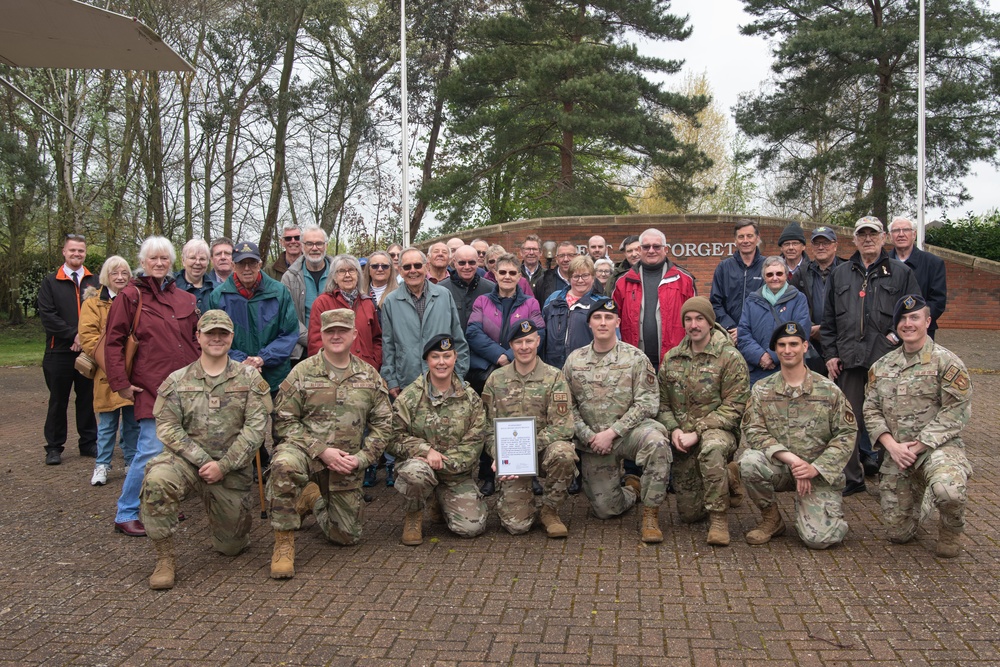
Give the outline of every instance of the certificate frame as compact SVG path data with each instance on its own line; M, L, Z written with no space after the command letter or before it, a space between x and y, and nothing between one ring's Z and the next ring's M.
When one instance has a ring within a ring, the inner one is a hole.
M496 473L498 477L509 476L521 477L538 475L538 462L535 417L507 417L494 419L494 432L496 448Z

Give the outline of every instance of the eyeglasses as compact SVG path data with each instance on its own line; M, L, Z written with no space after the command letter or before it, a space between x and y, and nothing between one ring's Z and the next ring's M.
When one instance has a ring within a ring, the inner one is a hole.
M576 274L571 276L571 280L576 281L584 281L593 277L589 274Z
M766 279L767 278L778 277L783 277L785 274L785 272L781 271L777 272L768 272L764 274Z
M416 263L413 263L401 265L401 269L404 271L419 270L423 270L424 264L420 262Z
M384 271L390 269L390 264L372 263L368 265L371 267L371 270L375 270Z
M562 253L564 254L560 254L556 255L557 259L571 259L577 256L577 254L570 254Z
M835 243L825 239L818 239L812 241L812 246L823 248L831 246Z
M518 270L501 270L499 269L494 272L498 275L496 276L507 277L513 277L518 275Z
M336 275L343 275L356 274L358 273L356 269L352 267L348 268L336 270Z
M289 235L283 237L283 240L288 241L299 241L301 237L299 236L301 235Z
M313 248L320 248L326 246L326 242L317 242L319 241L309 242L308 241L303 243L306 247Z
M664 246L660 244L641 244L641 249L645 251L658 251L663 250Z
M902 235L913 233L914 230L907 228L898 228L891 231L891 234L895 235L904 234Z
M535 253L539 252L540 249L536 247L522 247L522 253Z
M456 260L455 264L458 266L475 266L479 263L475 260Z

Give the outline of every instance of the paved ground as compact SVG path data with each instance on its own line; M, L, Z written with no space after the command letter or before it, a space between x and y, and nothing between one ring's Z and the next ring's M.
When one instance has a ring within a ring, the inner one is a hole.
M891 546L883 539L876 496L856 495L844 503L851 531L844 545L825 552L809 552L791 535L752 549L739 537L756 524L756 512L740 507L731 518L733 546L715 549L704 546L705 526L678 526L671 498L662 546L639 545L636 512L605 523L589 515L583 498L577 497L565 513L571 533L566 541L548 541L539 530L517 539L502 533L494 515L484 537L460 540L438 525L428 529L425 544L415 549L399 545L402 515L398 494L382 486L369 507L362 545L349 549L327 545L311 518L298 537L297 577L281 582L268 579L271 538L266 522L256 522L251 550L233 560L210 551L203 509L192 500L178 538L179 582L172 592L152 592L146 587L153 560L149 541L116 535L110 529L122 477L120 456L106 488L88 486L93 461L68 452L61 467L44 467L41 431L45 394L40 368L0 370L0 446L8 455L0 479L0 662L7 664L154 665L473 665L593 664L598 665L1000 665L1000 571L997 544L1000 527L998 473L992 457L1000 430L1000 332L943 332L940 338L975 367L975 416L966 437L976 474L972 484L965 554L949 562L932 556L933 534L924 530L912 545Z

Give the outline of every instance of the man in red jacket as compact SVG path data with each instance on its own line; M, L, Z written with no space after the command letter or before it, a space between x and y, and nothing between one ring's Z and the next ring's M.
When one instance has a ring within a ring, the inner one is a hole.
M640 235L640 263L618 278L613 293L613 298L619 310L621 319L620 330L621 340L642 350L657 370L664 355L681 341L685 335L680 313L683 303L696 294L693 276L667 259L666 236L657 229L649 228Z

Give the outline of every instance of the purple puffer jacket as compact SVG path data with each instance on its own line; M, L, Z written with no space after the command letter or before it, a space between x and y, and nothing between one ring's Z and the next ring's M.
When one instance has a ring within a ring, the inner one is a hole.
M484 370L496 364L501 355L506 355L509 360L513 360L513 353L509 345L509 338L515 327L522 321L531 319L540 330L544 328L544 321L537 300L524 294L521 289L517 288L509 318L504 323L502 314L503 312L498 291L479 296L474 303L467 327L466 336L470 350L470 369Z

